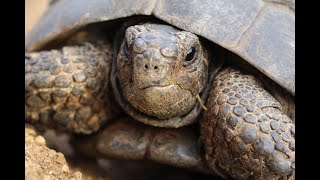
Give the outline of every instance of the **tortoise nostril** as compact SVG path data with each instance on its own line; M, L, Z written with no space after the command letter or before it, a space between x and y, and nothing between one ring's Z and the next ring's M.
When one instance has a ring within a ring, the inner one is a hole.
M150 68L148 64L145 64L144 67L144 69L148 71L149 70L153 70L151 69L156 70L160 69L159 68L159 66L157 66L151 65Z

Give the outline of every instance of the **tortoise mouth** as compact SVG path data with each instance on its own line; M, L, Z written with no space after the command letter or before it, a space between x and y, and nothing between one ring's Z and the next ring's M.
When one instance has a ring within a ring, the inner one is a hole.
M164 86L149 86L142 89L138 87L135 83L130 84L126 84L126 86L121 86L123 94L125 100L137 110L149 116L157 118L159 121L172 118L177 116L181 116L185 115L191 111L197 101L196 97L192 94L190 90L183 89L179 86L175 84L168 85Z
M111 83L115 98L116 101L125 112L134 119L145 124L157 127L176 128L192 124L192 123L196 122L198 115L202 112L202 108L199 102L196 102L191 110L186 114L182 116L178 116L165 119L160 119L156 117L148 115L140 111L135 108L128 102L124 96L123 91L120 85L118 78L117 69L117 64L115 59L112 63L112 70L110 75ZM164 88L164 89L169 88L176 86L171 84L165 86L153 85L144 87L145 89ZM200 95L202 102L206 102L208 95L208 91L206 89L211 86L206 86L202 93Z
M138 89L144 90L153 88L160 89L164 90L172 88L176 85L172 84L169 84L171 85L163 85L165 86L157 85L148 85L141 88Z

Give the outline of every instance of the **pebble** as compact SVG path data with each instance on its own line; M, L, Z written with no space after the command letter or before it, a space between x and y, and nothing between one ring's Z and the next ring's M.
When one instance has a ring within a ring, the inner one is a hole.
M39 145L45 145L46 143L45 139L41 136L37 136L35 139L35 142Z
M25 133L29 135L34 136L36 135L36 131L33 129L29 128L25 128Z
M78 171L73 174L75 180L82 180L82 173Z
M50 149L48 155L50 157L54 157L56 155L56 151L52 149Z
M25 142L31 144L34 142L34 137L29 136L25 138Z
M63 172L68 173L69 171L69 167L67 165L63 165L62 170Z

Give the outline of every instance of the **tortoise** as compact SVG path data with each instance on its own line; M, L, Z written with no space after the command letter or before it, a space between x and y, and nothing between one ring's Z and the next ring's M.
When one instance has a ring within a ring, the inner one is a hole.
M245 179L249 178L266 179L294 178L295 170L295 38L295 1L262 1L216 0L212 1L166 0L115 1L107 0L60 0L53 3L26 39L25 70L25 118L27 122L38 123L79 134L76 146L83 152L94 156L136 160L144 159L218 175L225 178Z

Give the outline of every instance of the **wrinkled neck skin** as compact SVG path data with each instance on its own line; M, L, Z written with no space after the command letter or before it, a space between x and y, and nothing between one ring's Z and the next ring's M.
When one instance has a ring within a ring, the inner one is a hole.
M200 102L205 102L208 93L203 93L208 83L208 55L197 36L189 32L178 30L171 26L158 24L142 24L128 27L125 32L125 37L120 47L118 55L116 59L113 63L111 79L116 99L122 108L131 116L135 119L149 125L161 127L181 127L193 123L201 112Z

